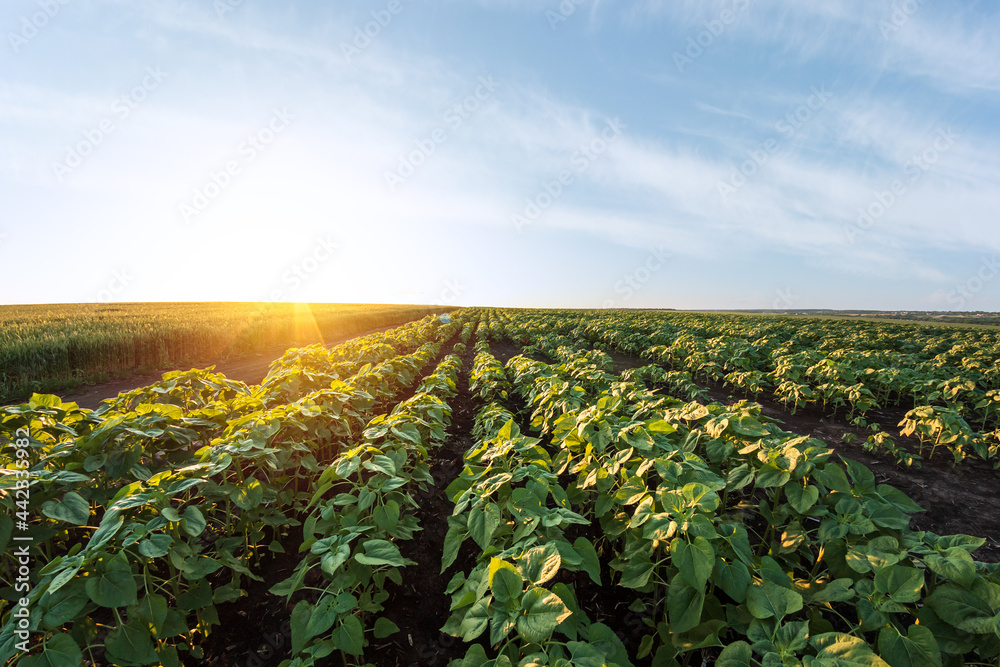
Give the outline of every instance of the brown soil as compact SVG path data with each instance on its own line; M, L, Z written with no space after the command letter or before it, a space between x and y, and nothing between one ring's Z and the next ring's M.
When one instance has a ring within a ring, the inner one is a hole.
M471 433L477 408L469 388L469 375L475 355L471 340L463 356L457 384L458 394L451 400L452 418L448 439L432 453L430 465L435 484L414 495L419 507L417 514L421 529L414 539L400 544L401 553L418 563L403 570L403 585L389 587L390 597L386 602L386 616L400 628L399 632L366 650L365 658L380 667L403 665L443 666L464 656L467 647L461 640L442 633L440 629L448 619L450 599L444 592L453 574L460 569L467 572L472 566L466 553L444 573L440 572L448 518L454 506L445 493L445 489L459 474L463 466L463 455L474 444Z
M509 340L505 339L503 340L490 342L491 349L491 353L500 363L505 365L510 358L523 354L521 346ZM540 355L527 355L532 358L540 359Z

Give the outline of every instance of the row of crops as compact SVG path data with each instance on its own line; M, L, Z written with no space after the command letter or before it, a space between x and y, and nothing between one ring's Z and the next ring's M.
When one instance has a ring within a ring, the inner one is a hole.
M211 363L227 356L242 356L269 350L279 345L306 344L403 323L435 311L429 307L346 304L233 303L165 303L123 304L96 304L0 306L0 402L23 400L33 392L54 391L133 372Z
M633 658L652 658L652 665L886 665L996 664L1000 649L1000 566L976 562L972 555L985 539L910 531L909 515L921 509L897 489L877 483L869 469L850 461L838 462L823 442L781 431L751 404L707 405L657 395L636 379L624 380L611 374L612 360L602 351L568 344L558 345L522 312L515 318L494 312L488 330L498 337L519 339L555 362L550 364L519 355L502 367L482 346L472 376L483 402L476 425L482 440L466 454L466 469L447 491L456 504L442 565L449 566L455 543L471 537L481 549L475 569L456 574L451 586L453 615L444 628L470 642L488 633L490 650L472 643L462 665L631 664L618 637L603 623L592 623L572 587L558 580L560 571L584 571L598 586L606 576L649 627ZM527 406L534 437L522 436L513 406Z
M203 643L219 624L218 605L238 603L250 580L263 580L266 555L300 542L306 553L292 578L275 584L272 594L299 598L291 612L292 651L297 665L311 664L334 651L359 656L367 639L393 630L379 615L387 581L399 581L399 542L414 532L411 490L427 482L427 460L448 424L447 398L454 392L457 357L449 355L420 380L445 343L458 337L457 352L472 333L472 325L429 318L326 350L318 346L290 351L274 363L264 383L252 387L207 371L169 372L161 382L127 393L91 412L46 395L2 411L5 463L0 485L5 512L0 518L5 623L0 631L0 661L28 665L77 665L85 659L101 665L195 664L204 657ZM29 544L30 568L19 556ZM288 538L296 530L303 540Z
M728 386L754 397L768 396L785 405L792 413L808 405L836 412L871 431L866 447L892 456L905 465L915 465L939 452L950 454L956 464L970 455L1000 466L1000 331L992 328L966 328L859 321L768 318L742 315L595 311L582 318L577 313L544 311L518 315L527 331L541 334L545 345L558 347L561 343L618 350L643 357L653 365L638 372L646 379L685 397L705 399L705 383ZM880 424L871 419L872 413L886 409L900 412L898 422ZM917 448L906 448L897 441L900 436L917 438Z
M287 618L290 634L282 666L383 664L378 647L400 630L387 607L396 586L415 586L427 597L449 600L440 630L461 642L451 667L685 665L838 667L996 664L1000 653L1000 566L974 560L983 538L910 530L916 503L818 440L784 431L752 402L728 406L701 400L706 371L687 367L689 356L663 352L691 332L667 334L685 315L474 310L458 311L449 322L428 318L326 350L317 346L287 351L260 385L249 386L206 371L177 372L88 411L46 395L0 412L4 462L0 483L3 598L0 661L22 665L201 665L212 633L239 633L221 624L219 612L246 602L252 582L264 582ZM460 396L476 413L461 470L440 492L451 509L438 553L448 585L431 590L415 577L407 546L422 526L416 494L429 488L440 448L458 440L450 421ZM651 363L615 374L610 347L645 356ZM275 554L296 554L295 567L276 580L267 566ZM901 340L892 344L909 354L928 356L939 344ZM503 363L492 351L510 340L524 349ZM975 358L983 338L946 360ZM587 604L596 598L616 600L614 613ZM30 542L30 565L26 574L17 549ZM984 395L995 375L985 372L974 380ZM886 401L921 400L896 391ZM639 636L623 631L636 618Z

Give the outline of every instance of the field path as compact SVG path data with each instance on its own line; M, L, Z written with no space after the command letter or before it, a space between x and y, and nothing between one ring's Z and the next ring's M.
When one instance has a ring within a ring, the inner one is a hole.
M166 369L158 372L134 375L104 383L81 387L71 393L56 392L63 400L75 402L82 408L95 409L106 399L115 397L120 393L151 384L162 379L162 374L172 369ZM248 384L259 384L266 375L271 363L292 346L278 346L252 356L222 360L214 362L216 372L220 372L230 379L240 380ZM359 333L338 337L324 343L327 348L340 344L353 338L384 331L404 323L375 328ZM195 366L201 369L214 364L210 361L206 361L203 365Z

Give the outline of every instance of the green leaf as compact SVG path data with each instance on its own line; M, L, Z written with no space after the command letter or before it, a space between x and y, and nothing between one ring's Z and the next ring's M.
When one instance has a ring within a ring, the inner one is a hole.
M199 509L193 506L189 506L185 508L183 516L183 527L185 532L192 537L198 537L205 529L207 524L205 519Z
M841 633L831 632L814 636L811 640L811 644L818 650L816 658L828 661L820 664L841 667L890 667L886 662L874 654L871 648L863 639Z
M51 518L79 526L87 525L90 515L89 502L72 490L63 495L62 499L59 503L49 500L42 504L42 513Z
M726 488L730 491L736 491L750 484L755 479L754 471L748 465L744 463L730 471L727 477L726 484Z
M650 519L646 521L643 527L643 537L652 540L667 541L675 536L678 526L677 522L672 518L670 514L665 512L652 515Z
M849 578L841 578L829 581L823 589L817 592L810 597L810 602L842 602L851 600L855 594L852 588L854 581Z
M942 620L961 630L975 634L990 634L995 632L996 622L993 611L988 603L978 596L953 584L945 584L938 587L925 599L925 603L933 609Z
M730 428L735 432L742 435L759 438L767 436L769 433L765 427L757 420L748 416L742 416L737 420L730 420Z
M975 566L971 555L965 550L959 547L952 547L945 550L942 554L934 553L928 555L924 558L924 562L931 571L946 579L950 579L964 588L970 587L975 579Z
M715 667L750 667L753 665L752 660L752 653L750 645L744 641L737 641L726 646L721 652L715 662Z
M822 469L815 470L813 474L816 480L829 489L847 494L851 493L852 488L842 467L832 462L825 465Z
M623 587L636 589L644 587L647 583L655 567L648 557L643 558L635 557L628 560L625 565L620 583Z
M49 479L49 480L61 483L68 484L89 483L91 478L80 473L73 472L66 470L55 472Z
M135 622L130 622L116 628L108 633L104 641L108 656L112 661L117 663L145 665L158 662L158 658L153 648L152 640L148 629Z
M312 635L308 635L306 629L311 616L312 607L307 600L300 600L293 609L291 615L290 620L292 655L296 655L301 652L306 642L310 639Z
M201 579L186 591L177 596L177 604L179 608L188 611L193 611L205 608L213 604L212 587L205 579Z
M88 596L98 605L112 608L133 605L137 603L137 587L131 569L127 563L116 558L107 561L103 568L99 566L98 571L94 576L87 578L86 589Z
M139 552L144 556L151 558L159 558L167 555L173 542L172 536L165 534L154 534L139 542Z
M572 613L557 595L542 588L532 587L523 595L521 608L523 613L517 618L517 631L522 638L529 642L541 643L549 638L556 627Z
M618 489L615 497L624 505L630 505L638 502L648 491L646 483L642 477L636 475L628 478Z
M84 582L78 578L73 583L55 592L50 592L42 598L42 624L45 628L54 629L74 619L90 600L86 592Z
M324 633L334 625L339 615L349 612L357 606L357 599L349 593L342 593L337 595L331 594L324 595L312 609L307 623L305 627L305 636L312 637Z
M214 587L212 596L213 604L221 604L234 601L244 596L245 592L239 585L238 580L234 580L226 584Z
M321 558L321 568L324 573L332 576L340 566L344 564L350 556L351 551L349 545L345 544L339 544L335 552L332 550L325 552Z
M388 565L401 567L406 565L406 562L401 555L397 546L393 543L386 540L378 539L369 539L362 544L365 553L355 553L354 559L358 562L369 566Z
M877 492L883 499L897 508L907 513L914 513L924 511L921 507L901 491L889 485L883 484L877 485Z
M552 579L560 568L562 561L557 545L552 541L542 546L535 547L527 551L518 562L518 566L525 579L536 585L542 584Z
M731 455L735 451L735 447L732 442L715 439L705 443L705 451L709 459L713 463L719 463Z
M483 667L490 662L483 646L479 644L474 644L467 650L466 654L462 660L449 663L450 667Z
M333 549L336 545L340 543L341 539L340 535L335 534L321 539L315 540L309 547L310 552L317 555L321 555L326 553Z
M675 538L670 544L671 560L677 566L681 574L691 586L697 589L704 589L706 583L711 575L715 561L715 552L710 542L702 537L696 537L690 544L681 538Z
M166 617L163 624L163 628L156 633L160 639L181 635L189 632L185 617L176 609L168 609Z
M470 510L468 520L468 532L483 551L489 547L493 535L501 523L501 515L499 509L495 504L487 502L481 505L476 505Z
M595 548L589 539L581 536L576 539L573 544L575 550L582 560L581 566L595 584L601 586L600 561Z
M909 627L906 636L901 635L899 631L893 626L884 627L880 632L878 640L878 650L882 657L893 667L941 667L942 659L938 644L932 631L923 625L914 624Z
M841 456L841 458L847 466L851 478L854 482L855 486L860 488L874 490L875 488L875 478L873 473L866 466Z
M775 618L779 620L789 614L801 610L803 606L803 597L796 592L775 584L765 578L764 580L753 582L747 594L747 608L754 617L760 619Z
M508 568L499 568L490 578L490 587L496 600L503 603L520 598L523 587L523 579L518 571Z
M491 587L497 572L502 569L507 569L520 574L518 569L513 564L496 557L490 559L490 560L487 572L487 586Z
M656 419L646 423L646 429L652 433L671 434L676 432L676 428L669 423L661 419Z
M269 589L269 593L289 597L301 587L306 573L306 568L297 568L289 577L275 584Z
M939 536L934 540L935 547L946 550L953 547L959 547L965 550L971 554L986 543L986 538L972 536L961 534L951 534L953 535Z
M377 527L386 532L394 535L399 526L400 512L400 506L395 500L390 500L383 505L376 507L373 513L373 519Z
M588 640L591 645L595 646L604 652L609 663L613 662L622 665L626 665L630 662L627 650L619 638L613 630L605 624L597 622L598 623L591 623L588 629Z
M782 470L772 463L768 463L763 466L757 471L756 480L756 487L760 489L778 487L782 487L790 480L791 476L789 472Z
M335 647L344 652L353 655L361 655L363 651L364 637L364 630L361 621L355 616L346 616L333 632L330 637Z
M445 595L450 595L460 588L467 581L465 574L462 572L457 572L452 577L444 591Z
M83 659L82 651L70 635L65 633L57 633L45 642L44 649L35 664L39 666L52 667L63 667L79 665Z
M807 646L809 633L809 621L782 623L777 629L775 633L774 642L783 652L787 653L799 651Z
M689 631L700 624L702 611L705 599L705 593L703 589L694 589L682 575L678 574L672 579L668 589L667 600L667 607L670 631L674 633L681 633Z
M166 620L168 608L167 600L164 596L154 593L150 593L143 598L137 606L136 611L138 617L158 634L162 633Z
M243 510L249 510L259 506L263 498L263 487L259 480L251 477L247 479L241 484L231 493L231 497L234 503Z
M994 610L1000 609L1000 583L994 583L984 578L978 578L973 584L969 590L974 594L980 597Z
M180 661L177 648L173 646L161 644L157 649L157 654L161 664L161 667L182 667L182 663Z
M869 502L870 516L870 520L877 526L892 530L907 531L911 520L908 515L889 503Z
M184 578L191 582L206 577L222 567L221 562L207 556L193 556L184 561Z
M574 665L582 667L602 667L609 662L604 653L598 647L586 642L574 641L567 642L567 647L570 651ZM547 663L543 662L538 664L543 665Z
M166 519L171 522L178 522L181 520L181 516L179 512L174 508L170 506L166 506L160 510L160 514Z
M490 621L490 644L494 646L498 645L509 636L510 632L514 630L516 624L517 612L511 614L506 608L493 606L492 609L492 615Z
M399 437L414 444L423 444L419 430L414 423L404 423L392 427L392 432Z
M789 484L784 487L785 494L788 499L790 505L798 512L802 514L806 513L817 501L819 497L819 489L811 484L805 487L797 483Z
M462 621L459 628L463 641L468 642L472 641L484 632L488 625L490 617L489 598L483 598L478 600L470 607Z
M747 590L751 581L751 576L749 570L741 561L737 560L726 562L721 558L717 558L715 566L715 580L725 593L737 603L742 603L746 600Z
M891 601L897 603L908 603L917 602L920 598L920 591L924 583L923 571L914 568L910 568L897 565L894 565L880 569L876 573L874 581L875 591L888 596Z
M98 550L111 540L121 527L123 523L123 519L118 511L110 510L104 514L100 525L91 537L86 547L88 553Z
M394 460L384 455L374 455L370 461L365 462L364 467L391 477L396 476L396 466ZM406 424L413 429L417 435L416 443L419 444L419 432L413 424Z
M380 639L390 636L400 631L399 630L398 626L392 621L384 617L379 617L374 624L373 631L375 638Z
M465 528L456 526L449 526L444 542L442 559L441 574L456 560L461 544L469 534Z
M718 506L720 502L718 495L707 485L697 482L691 482L682 487L682 496L689 507L696 507L702 511L710 512L715 510Z
M360 459L356 456L340 457L332 467L332 473L329 479L337 478L338 479L347 479L357 471L360 465ZM323 475L326 476L326 471Z

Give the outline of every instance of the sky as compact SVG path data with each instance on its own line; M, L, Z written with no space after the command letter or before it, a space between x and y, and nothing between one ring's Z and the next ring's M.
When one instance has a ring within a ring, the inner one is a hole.
M346 2L235 0L5 0L0 7L0 303L187 301L367 302L541 307L1000 310L1000 4L952 0L369 0Z

